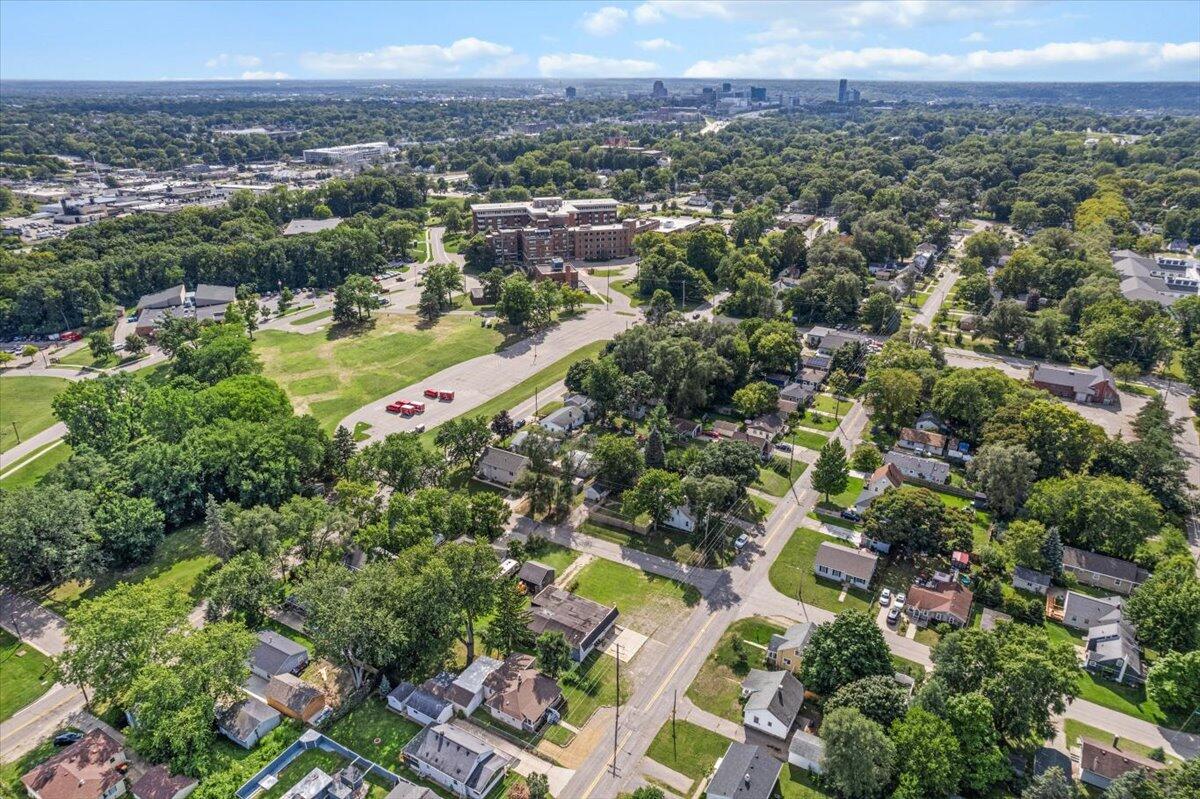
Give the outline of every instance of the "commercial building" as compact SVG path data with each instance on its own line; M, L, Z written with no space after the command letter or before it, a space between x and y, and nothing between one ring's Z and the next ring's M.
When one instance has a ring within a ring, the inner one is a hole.
M560 197L538 197L528 202L506 203L481 203L472 205L472 233L483 234L499 261L507 263L554 264L553 259L602 260L627 257L633 252L633 237L654 228L653 221L631 220L617 221L618 203L613 199L581 199L565 201Z
M1082 403L1097 404L1113 404L1119 400L1115 378L1104 366L1100 365L1088 370L1081 370L1038 363L1030 369L1030 379L1035 387L1048 391L1056 396Z
M336 165L355 165L382 162L391 154L391 149L386 141L371 142L320 148L305 149L302 154L305 162L311 164Z
M1123 296L1130 300L1150 300L1169 307L1180 298L1197 295L1200 290L1200 264L1186 257L1172 256L1146 256L1130 250L1117 250L1111 254L1113 266L1121 279L1120 286Z

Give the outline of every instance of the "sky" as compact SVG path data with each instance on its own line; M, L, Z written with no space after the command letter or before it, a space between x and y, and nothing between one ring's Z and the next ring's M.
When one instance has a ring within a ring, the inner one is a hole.
M1200 81L1200 1L1154 0L1091 2L1037 2L1033 0L924 0L816 2L740 0L648 0L641 2L368 2L76 2L0 1L0 77L5 79L130 80L214 79L277 80L302 79L543 77L547 78L686 77L701 78L1058 81Z

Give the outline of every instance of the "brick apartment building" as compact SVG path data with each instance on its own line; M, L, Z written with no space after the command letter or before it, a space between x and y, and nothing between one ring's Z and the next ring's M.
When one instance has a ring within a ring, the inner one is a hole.
M483 233L501 262L534 265L550 264L554 258L580 260L604 260L626 257L633 253L633 237L657 226L653 221L632 219L617 221L618 202L612 199L582 199L566 201L559 197L538 197L528 202L472 204L472 233Z

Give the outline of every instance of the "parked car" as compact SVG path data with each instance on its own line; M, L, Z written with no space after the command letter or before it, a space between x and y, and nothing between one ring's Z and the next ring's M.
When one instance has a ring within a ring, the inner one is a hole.
M858 511L852 508L848 508L841 511L840 514L841 518L856 522L861 521L862 517Z
M513 428L514 430L518 430L522 428L527 424L527 420L523 418L515 421Z
M426 425L422 423L417 425L413 428L413 432L420 434L426 432Z
M748 544L750 539L748 534L744 533L739 535L735 541L734 544L735 549L740 550L744 548Z
M774 448L779 451L786 452L791 452L793 448L791 445L783 442L779 442L774 445Z
M901 613L901 608L898 606L894 606L889 611L887 615L887 624L893 625L897 623Z
M884 588L880 594L879 603L881 607L887 607L891 603L892 595L890 589Z
M60 733L60 734L54 737L53 742L55 746L62 747L68 746L77 742L84 737L83 733L74 731Z
M409 404L402 400L398 400L391 403L386 406L386 411L390 413L400 413L404 407Z
M899 608L903 608L906 602L906 594L902 592L898 592L895 597L895 605Z

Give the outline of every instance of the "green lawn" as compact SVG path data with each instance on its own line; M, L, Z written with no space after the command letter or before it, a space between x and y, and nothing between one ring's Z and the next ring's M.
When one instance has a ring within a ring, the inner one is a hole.
M776 497L781 497L785 496L793 484L804 472L807 468L808 464L802 461L793 461L790 467L790 477L782 475L770 466L758 466L759 478L751 485L755 488ZM780 461L786 465L787 460L777 457L773 460Z
M833 794L825 792L817 783L815 777L807 771L793 765L785 764L780 776L779 790L783 799L832 799Z
M991 515L987 512L973 508L970 499L939 491L933 491L947 507L962 509L973 511L973 539L974 549L978 549L983 544L990 540L990 528L992 519Z
M827 503L823 500L818 503L820 507L833 510L835 515L853 504L862 490L864 482L861 478L850 476L845 490L839 494L831 495Z
M554 362L520 383L468 412L472 416L481 415L489 419L501 410L509 410L534 395L535 391L541 391L564 379L570 366L580 360L597 356L607 344L607 340L594 342L578 349ZM422 441L432 445L435 427L422 436Z
M300 754L278 773L278 782L270 789L258 795L257 799L279 799L287 793L314 768L320 768L330 775L342 767L344 759L339 755L334 753L316 749L305 750Z
M673 559L676 548L684 544L695 544L695 535L667 528L641 535L637 533L607 526L587 519L578 529L588 535L625 547L638 550L669 559Z
M827 443L828 439L826 435L817 431L798 427L792 429L784 439L788 443L808 449L818 451Z
M83 346L67 355L54 359L59 365L98 368L106 368L117 364L119 360L116 355L111 355L101 360L96 359L88 346Z
M1046 619L1043 622L1043 627L1051 643L1056 643L1061 642L1070 644L1072 646L1078 646L1082 644L1082 633L1074 631L1059 623Z
M46 692L53 683L53 663L49 658L23 643L4 630L0 630L0 687L0 721L8 719L17 711L32 702Z
M0 764L0 796L9 797L23 797L29 795L20 780L21 776L60 750L55 747L51 740L47 739L28 752L12 762ZM54 732L66 731L66 728Z
M168 591L195 596L202 576L218 563L218 559L202 546L203 524L194 524L175 531L163 539L150 562L124 572L110 572L92 582L69 581L52 588L40 599L44 605L57 612L64 613L79 602L102 594L118 582L138 583L148 581Z
M315 644L304 634L273 619L268 618L260 625L259 629L270 630L305 647L311 656L315 649Z
M565 721L578 728L582 728L598 708L616 705L616 659L609 655L594 653L585 660L560 676L559 680L566 703ZM622 664L621 694L622 702L627 701L634 691L628 670Z
M332 309L328 309L297 318L288 322L290 326L301 326L327 318L332 317Z
M832 538L805 527L799 527L794 532L776 560L771 564L769 575L770 582L777 590L789 597L801 597L803 602L835 612L850 609L867 610L873 597L869 592L850 588L843 602L837 602L842 587L837 583L819 578L813 572L814 558L819 545L824 542L850 547L850 544L840 539Z
M611 281L608 287L610 290L623 294L629 298L633 307L639 307L647 301L641 297L638 290L638 283L633 280L620 280L618 281Z
M760 517L765 519L775 509L775 503L765 498L758 495L750 494L750 498L754 506L760 514Z
M829 414L844 417L853 404L850 400L843 399L839 402L833 395L821 393L815 396L810 405L810 409Z
M542 563L554 569L557 576L562 574L581 555L578 551L549 542L541 542L537 548L536 553L529 549L529 559Z
M392 771L402 764L401 754L403 747L421 730L418 725L404 717L390 711L383 702L372 697L367 699L359 706L330 726L326 731L328 737ZM375 744L377 738L381 743Z
M837 428L839 422L832 414L816 413L809 412L802 418L796 419L795 424L801 427L826 433L831 432Z
M254 348L264 362L264 375L280 383L299 412L313 414L329 432L352 411L462 361L492 352L503 342L503 335L495 329L481 327L473 317L445 316L433 326L418 330L415 317L380 315L374 319L374 327L359 333L342 334L334 329L305 334L268 330L259 332Z
M59 465L66 462L72 455L72 448L60 440L40 447L23 460L0 481L0 488L11 490L35 485L48 473Z
M1081 669L1078 681L1078 698L1086 700L1151 723L1179 729L1184 719L1166 713L1152 700L1147 697L1144 687L1134 688L1101 678Z
M5 451L55 423L51 402L54 396L67 387L69 381L61 378L34 376L5 376L0 382L0 451Z
M911 677L916 681L918 685L924 680L926 673L926 668L921 664L893 654L890 656L893 666L896 671L907 675Z
M599 268L591 270L591 275L595 277L609 277L618 276L625 271L625 267L619 267L617 268Z
M785 629L760 617L737 620L728 627L687 690L686 695L698 708L738 723L742 722L742 706L740 700L740 683L751 668L765 668L765 646L773 634L782 633ZM744 661L734 650L734 643L737 639L743 641Z
M1127 752L1149 758L1153 748L1119 736L1112 732L1095 727L1067 717L1064 721L1064 734L1069 748L1079 747L1078 740L1081 736L1111 745L1116 737L1116 747ZM1168 762L1176 760L1168 756Z
M694 587L665 578L648 574L632 567L606 560L596 560L584 568L572 582L574 592L606 606L616 606L620 612L618 624L652 635L661 625L668 625L688 608L700 602L700 594Z
M808 514L809 518L845 529L857 531L862 530L862 524L846 519L835 513L822 510L818 508Z
M687 721L677 721L674 725L668 720L654 738L647 752L648 757L694 780L693 789L696 782L710 775L717 760L724 756L730 741L722 735Z

